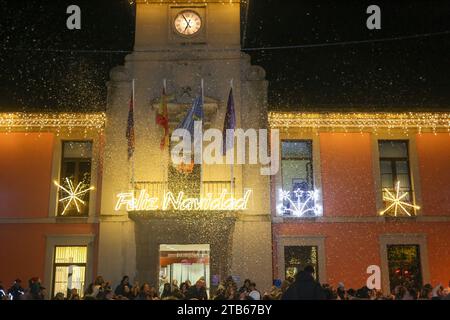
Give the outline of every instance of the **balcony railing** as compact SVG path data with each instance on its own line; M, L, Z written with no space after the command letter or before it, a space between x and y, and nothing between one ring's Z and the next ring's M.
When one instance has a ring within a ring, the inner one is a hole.
M219 197L225 189L228 194L232 194L233 197L239 196L239 192L237 192L235 186L235 182L227 181L205 181L201 184L199 197L205 196L211 193L215 197ZM139 181L135 183L135 189L138 193L141 190L146 190L148 194L152 197L163 198L166 192L170 191L174 192L176 190L169 190L169 182Z

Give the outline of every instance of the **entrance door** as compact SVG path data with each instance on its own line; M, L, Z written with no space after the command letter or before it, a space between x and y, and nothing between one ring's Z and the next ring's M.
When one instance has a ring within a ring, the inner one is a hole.
M390 287L391 291L398 285L403 285L412 287L417 289L422 287L422 276L420 258L420 245L387 245Z
M207 290L210 288L210 244L160 244L160 293L161 293L165 283L172 283L176 282L178 286L182 283L188 280L193 285L201 278L205 279Z

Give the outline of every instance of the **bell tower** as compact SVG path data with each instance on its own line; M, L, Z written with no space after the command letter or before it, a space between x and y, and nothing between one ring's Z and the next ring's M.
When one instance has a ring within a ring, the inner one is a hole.
M171 215L165 211L155 214L146 212L138 215L122 210L115 210L116 194L134 187L132 183L143 182L153 185L165 185L168 180L168 169L171 164L170 154L160 150L162 131L155 121L164 82L170 100L168 104L169 120L171 131L177 126L190 108L203 83L204 103L204 127L222 130L227 107L227 102L231 82L233 86L237 129L267 129L267 83L264 70L260 67L251 65L250 57L240 51L241 5L240 0L136 0L136 26L134 51L125 58L125 64L111 70L108 86L107 123L105 131L105 143L99 249L99 273L113 281L119 281L123 274L156 284L160 273L159 256L160 245L177 244L194 244L209 245L211 249L211 279L223 278L230 275L243 279L250 278L256 282L261 290L269 289L272 283L272 250L269 177L260 175L260 165L234 165L230 179L230 165L202 165L202 183L229 189L231 184L235 193L243 195L245 190L253 190L247 210L238 212L208 212L196 215L191 212L181 212ZM135 136L135 149L133 161L127 160L127 145L126 134L128 112L133 80L135 84L134 124Z
M204 50L208 48L235 49L240 49L240 0L207 0L163 1L148 1L138 0L136 4L136 20L135 51L156 50Z

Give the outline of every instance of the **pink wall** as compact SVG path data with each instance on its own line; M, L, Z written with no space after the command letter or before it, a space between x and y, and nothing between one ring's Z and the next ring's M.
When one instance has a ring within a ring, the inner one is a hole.
M9 287L16 278L20 278L23 282L23 286L32 277L40 277L42 281L46 281L44 271L45 265L46 243L46 235L94 234L98 234L98 225L94 224L0 224L0 241L1 245L0 256L0 281L3 281L4 286ZM96 249L94 253L95 261L97 256Z
M50 191L51 185L51 173L54 138L53 134L44 133L39 136L37 133L30 133L26 135L25 133L0 133L0 217L43 217L48 216Z
M450 215L450 134L422 134L416 136L419 165L421 193L422 197L422 210L425 215Z
M323 201L325 216L372 216L376 214L376 203L374 187L371 139L370 134L350 133L320 133L320 147Z
M423 223L408 222L404 223L299 223L289 223L273 225L274 235L299 236L318 235L325 236L325 246L327 279L321 281L327 282L335 286L342 281L348 287L359 288L365 285L368 276L366 272L367 267L372 264L381 265L379 238L381 234L405 233L420 234L427 234L427 240L428 258L431 283L435 285L439 283L446 284L450 281L450 245L450 223ZM274 276L278 278L278 268L274 268ZM284 270L284 265L279 265L279 269ZM277 255L275 243L274 259Z

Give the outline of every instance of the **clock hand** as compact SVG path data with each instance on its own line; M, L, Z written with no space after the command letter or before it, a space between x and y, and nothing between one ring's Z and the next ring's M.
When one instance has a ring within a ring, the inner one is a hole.
M183 13L182 15L185 20L188 25L189 23L187 19Z
M187 25L184 31L184 32L189 28L191 28L190 22L192 21L190 19L188 22L187 20Z

